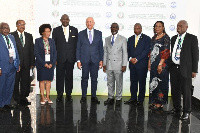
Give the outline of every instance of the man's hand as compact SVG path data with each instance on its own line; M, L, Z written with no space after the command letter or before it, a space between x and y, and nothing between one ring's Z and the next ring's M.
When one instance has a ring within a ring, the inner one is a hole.
M157 70L160 75L162 71L162 65L158 65Z
M47 69L48 68L48 64L47 63L44 65Z
M195 78L196 77L196 73L194 72L192 72L192 78Z
M106 66L103 66L103 72L106 72Z
M79 70L80 69L81 71L82 66L81 62L77 62L77 66Z
M103 61L100 61L99 64L99 69L101 69L103 65Z
M49 69L52 68L52 64L49 64L48 67Z
M149 60L148 62L148 69L150 72L151 68L151 64Z
M20 65L19 68L17 72L20 72Z
M0 68L0 77L2 74L2 70Z
M133 64L136 64L137 63L137 59L135 58L133 58L129 61Z
M122 70L120 71L125 72L126 70L126 66L122 66Z

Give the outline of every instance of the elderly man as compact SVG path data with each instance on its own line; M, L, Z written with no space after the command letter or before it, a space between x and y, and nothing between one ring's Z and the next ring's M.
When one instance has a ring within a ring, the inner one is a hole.
M15 40L13 36L9 34L10 30L9 25L6 23L1 23L0 26L0 110L6 111L5 110L10 107L9 106L12 97L14 86L15 80L15 76L17 70L19 72L20 69L19 66L20 63Z
M170 72L171 90L173 103L173 107L174 107L169 113L173 114L178 113L180 114L181 110L181 94L183 94L183 113L180 119L184 120L188 120L191 110L191 94L192 78L196 77L196 73L198 72L199 50L197 37L193 35L186 32L188 27L188 23L184 20L180 20L177 25L177 29L178 35L173 36L171 40L171 63Z
M86 101L86 97L88 84L89 74L90 72L91 82L91 95L92 93L91 101L95 103L100 103L97 98L96 96L97 84L98 73L99 67L101 70L103 63L103 47L102 36L102 32L97 30L93 28L95 23L93 18L92 17L88 17L86 20L86 24L87 28L79 33L78 35L78 39L76 52L77 64L78 69L82 69L82 78L81 83L82 93L82 97L80 101L80 103L85 103Z
M115 87L115 80L116 82L116 105L119 106L121 102L122 97L123 83L123 72L127 71L126 70L127 63L128 59L127 48L127 39L124 37L118 34L119 26L117 23L112 23L111 27L111 31L112 35L111 35L105 39L104 53L103 64L103 71L107 73L107 77L108 95L108 99L103 103L106 104L112 104L114 103Z
M24 20L17 20L16 24L17 30L11 33L14 37L16 41L17 48L20 60L20 70L19 74L18 72L16 73L15 84L14 88L13 97L18 104L25 105L29 105L30 103L27 99L26 97L28 97L30 92L30 69L34 67L34 50L33 37L31 34L24 31L25 30L25 26L26 24ZM19 88L20 85L20 90Z

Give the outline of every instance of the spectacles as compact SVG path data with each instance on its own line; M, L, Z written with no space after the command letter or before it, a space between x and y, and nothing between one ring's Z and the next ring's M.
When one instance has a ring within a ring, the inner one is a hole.
M25 26L27 24L18 24L18 26Z

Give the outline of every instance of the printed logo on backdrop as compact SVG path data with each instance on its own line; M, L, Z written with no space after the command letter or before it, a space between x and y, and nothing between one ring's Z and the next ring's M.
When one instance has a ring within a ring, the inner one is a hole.
M125 2L123 0L119 0L121 1L118 1L118 6L121 7L125 6Z
M106 29L110 29L111 24L109 23L108 22L105 26Z
M54 28L59 26L59 23L55 22L53 23L52 24L52 28Z
M106 3L107 6L111 6L112 4L112 0L107 0Z
M52 4L55 6L59 5L59 0L52 0Z
M111 12L107 12L106 15L107 18L111 18L112 17L112 13Z
M119 29L120 31L124 29L124 25L121 23L119 23Z
M176 18L176 16L173 12L170 16L171 21L172 20L175 20Z
M55 18L57 18L59 16L59 12L55 10L55 11L52 12L52 16Z
M175 26L174 25L170 25L169 29L172 31L176 30L175 29Z
M107 81L107 74L104 78L104 81Z
M119 12L117 15L117 16L119 19L123 19L124 17L124 13L123 12Z
M171 2L171 8L176 8L176 2Z

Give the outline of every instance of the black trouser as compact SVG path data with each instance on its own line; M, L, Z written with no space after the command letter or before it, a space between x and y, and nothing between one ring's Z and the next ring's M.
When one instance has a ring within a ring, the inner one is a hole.
M64 80L65 82L65 89L66 95L71 95L73 87L73 74L74 64L75 64L74 62L72 63L68 61L67 61L63 63L59 63L59 61L56 67L56 86L57 94L60 95L58 96L63 95L64 91Z
M192 78L187 78L182 76L180 70L180 66L175 64L171 67L170 72L171 89L173 103L173 107L176 109L181 109L181 94L183 94L183 112L191 112L191 90L192 82Z

